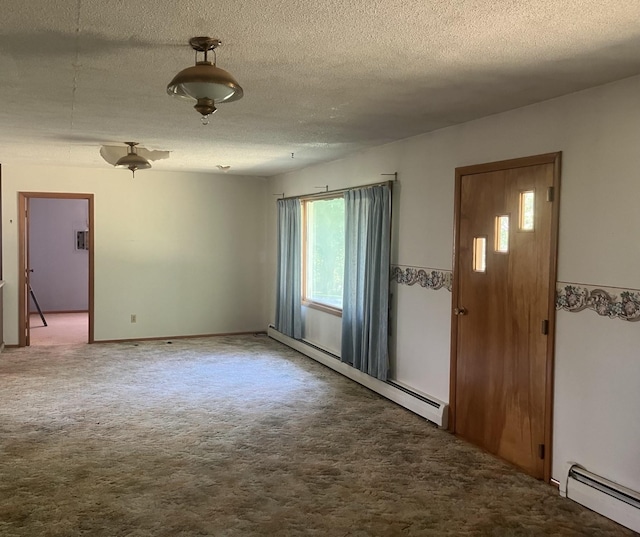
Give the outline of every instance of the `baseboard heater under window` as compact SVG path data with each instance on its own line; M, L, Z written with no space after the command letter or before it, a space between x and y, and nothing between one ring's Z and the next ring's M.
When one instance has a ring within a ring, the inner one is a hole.
M409 388L395 381L384 382L368 375L340 361L337 356L308 342L291 338L276 330L272 325L268 327L268 336L288 346L381 395L443 428L447 428L448 405L442 401L427 395L417 393Z
M640 533L640 494L634 491L595 474L574 463L568 463L567 478L563 488L561 482L560 494L635 531Z

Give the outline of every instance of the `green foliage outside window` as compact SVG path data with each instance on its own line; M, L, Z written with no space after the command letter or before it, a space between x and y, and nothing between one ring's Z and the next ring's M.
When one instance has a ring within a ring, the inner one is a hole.
M307 225L306 248L306 280L305 299L342 309L342 301L344 261L344 198L336 198L306 202Z

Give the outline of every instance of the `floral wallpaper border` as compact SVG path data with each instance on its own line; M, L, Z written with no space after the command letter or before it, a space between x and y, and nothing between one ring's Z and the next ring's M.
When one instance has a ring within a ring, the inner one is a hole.
M421 268L401 266L392 266L391 271L391 281L401 284L412 286L418 283L421 287L434 290L438 290L443 288L452 291L452 272L438 269Z
M602 316L634 322L640 321L640 290L631 290L592 288L579 284L558 282L556 290L556 309L572 312L579 312L589 308Z
M633 322L640 322L640 290L628 289L596 288L574 283L557 282L556 289L556 309L571 312L580 312L588 309L594 311L601 316ZM444 289L452 292L453 278L453 272L445 270L395 265L391 267L391 281L404 285L412 286L417 284L424 288L435 290Z

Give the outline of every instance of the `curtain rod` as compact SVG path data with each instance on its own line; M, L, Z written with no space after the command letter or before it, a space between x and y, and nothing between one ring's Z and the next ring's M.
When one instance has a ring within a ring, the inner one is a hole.
M278 198L278 200L297 199L311 199L316 198L331 197L336 194L362 188L386 185L391 189L393 184L397 179L397 173L393 174L381 174L384 175L395 175L396 179L379 182L351 187L325 191L316 193L298 195ZM277 196L281 194L273 194Z

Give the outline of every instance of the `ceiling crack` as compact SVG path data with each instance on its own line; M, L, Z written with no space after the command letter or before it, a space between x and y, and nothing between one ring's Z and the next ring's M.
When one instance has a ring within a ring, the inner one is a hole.
M75 55L73 65L74 70L71 100L70 130L73 134L75 111L76 93L78 82L79 66L80 45L79 47L80 31L80 26L81 8L82 0L77 0L76 22L75 35Z

